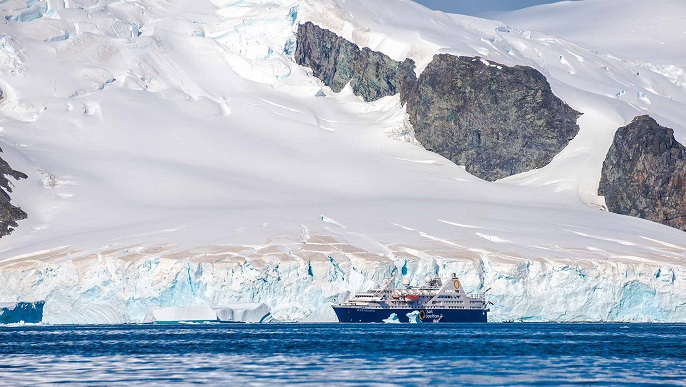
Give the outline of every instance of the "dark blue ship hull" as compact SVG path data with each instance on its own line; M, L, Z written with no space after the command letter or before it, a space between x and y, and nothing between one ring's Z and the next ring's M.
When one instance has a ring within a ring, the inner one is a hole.
M44 301L39 301L37 302L18 302L10 306L2 307L0 309L0 324L7 324L24 322L25 323L40 323L43 318L43 313Z
M436 308L432 309L424 308L415 309L409 308L380 308L368 309L357 307L344 307L334 306L333 308L338 318L339 322L352 323L380 323L389 318L391 314L395 313L399 322L406 323L411 322L407 314L415 311L419 312L419 321L425 323L433 323L437 322L444 323L478 322L483 323L487 322L487 314L488 310L448 309L440 309Z

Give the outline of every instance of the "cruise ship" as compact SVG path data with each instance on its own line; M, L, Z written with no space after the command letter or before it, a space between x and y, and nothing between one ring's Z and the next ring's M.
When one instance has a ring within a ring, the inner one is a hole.
M484 294L466 295L457 276L453 274L451 279L444 283L439 277L425 278L425 285L417 287L409 287L409 279L404 279L404 288L392 288L393 280L388 280L381 288L359 293L343 303L332 306L340 322L351 323L378 323L382 322L434 323L487 322L488 307L490 303L485 300Z

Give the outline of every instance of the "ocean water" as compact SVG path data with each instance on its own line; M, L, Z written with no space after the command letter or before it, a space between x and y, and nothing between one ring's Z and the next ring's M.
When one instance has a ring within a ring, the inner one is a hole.
M76 326L0 326L0 385L42 384L55 383L97 385L158 385L201 383L232 385L268 385L283 384L316 385L502 385L561 384L572 385L645 384L686 385L686 325L658 324L490 324L387 324L231 324Z

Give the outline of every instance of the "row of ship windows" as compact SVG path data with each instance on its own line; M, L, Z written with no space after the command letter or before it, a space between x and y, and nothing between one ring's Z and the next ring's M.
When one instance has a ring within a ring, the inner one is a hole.
M438 298L460 298L460 296L456 296L444 295L439 295Z
M449 304L460 304L464 302L462 301L442 301L438 302L434 301L434 303Z

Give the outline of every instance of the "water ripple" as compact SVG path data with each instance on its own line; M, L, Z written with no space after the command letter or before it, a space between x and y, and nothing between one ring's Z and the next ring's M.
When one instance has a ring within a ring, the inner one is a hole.
M35 384L58 383L94 385L148 385L202 383L263 385L286 384L317 385L462 385L601 384L647 384L686 385L686 325L636 324L626 329L614 324L494 324L413 326L318 324L263 325L169 325L0 327L0 382L10 384Z

